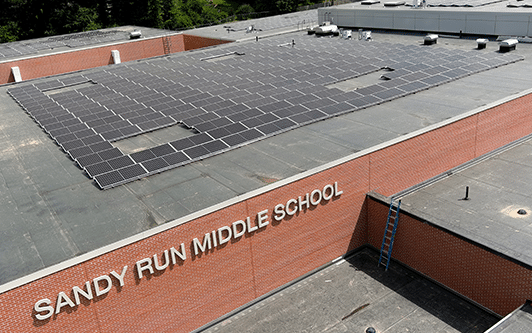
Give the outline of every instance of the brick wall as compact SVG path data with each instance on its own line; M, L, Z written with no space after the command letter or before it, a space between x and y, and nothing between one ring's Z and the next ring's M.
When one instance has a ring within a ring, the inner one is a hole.
M392 257L474 301L501 315L506 315L532 298L532 273L529 269L488 251L477 245L454 236L450 233L437 228L406 214L402 213L394 244ZM381 244L389 207L386 203L368 199L369 243L380 250Z
M304 274L357 247L367 243L379 246L385 220L365 198L365 193L373 190L389 195L416 184L494 148L510 142L532 125L532 116L524 112L530 103L530 95L518 99L352 160L233 205L121 248L4 293L0 297L3 310L0 314L1 332L57 332L62 331L85 332L186 332L203 325L232 310ZM44 321L36 321L33 306L39 299L48 298L55 304L58 294L62 291L72 298L72 286L82 287L85 282L114 271L120 273L124 265L128 265L123 288L113 277L114 286L107 294L73 308L67 305L56 315ZM191 255L191 240L247 217L254 223L257 212L268 209L268 226L195 257ZM461 288L474 269L484 269L483 275L495 274L484 266L446 266L444 270L435 271L426 263L431 259L440 262L446 258L418 258L425 248L412 249L398 243L397 253L415 268L440 281ZM272 219L273 207L282 204L337 181L342 195L299 212L280 221ZM482 283L471 285L476 289L464 294L503 314L514 308L513 301L530 294L525 284L531 282L523 278L523 288L510 291L523 294L508 302L488 293L491 284L500 281L509 282L494 275ZM186 260L139 279L135 277L135 262L157 254L160 264L164 251L185 243L188 256ZM446 241L444 248L450 250L459 242L435 229L412 227L412 237L422 236ZM492 135L482 135L488 125L502 122L517 117L519 126L511 131L493 131ZM491 266L506 268L506 263L477 249L469 249L473 256L499 263ZM454 269L461 274L458 278L446 276ZM520 276L529 272L521 270L514 272ZM430 244L431 239L424 239L423 244ZM482 299L488 294L489 302Z
M19 66L22 80L26 80L65 73L113 64L113 60L111 54L111 50L118 50L120 53L121 62L126 62L153 57L165 55L164 40L169 39L169 46L168 53L173 53L226 43L230 41L180 34L166 37L136 40L110 46L106 46L41 56L22 60L18 60L0 63L0 84L15 82L11 72L11 67Z

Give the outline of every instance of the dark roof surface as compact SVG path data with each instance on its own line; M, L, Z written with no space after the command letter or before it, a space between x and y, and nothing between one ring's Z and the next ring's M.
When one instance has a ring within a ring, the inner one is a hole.
M378 252L366 249L344 260L343 259L285 288L274 293L252 305L222 318L215 324L198 331L207 333L228 332L365 332L368 327L373 327L378 332L429 332L433 333L470 332L483 332L499 321L497 317L489 314L439 286L393 262L387 271L378 266Z
M491 329L484 333L498 333L521 332L529 332L532 328L532 307L530 301L526 301L528 302L513 312L491 328Z
M0 87L0 111L3 118L0 136L2 142L0 196L1 204L0 285L88 252L99 249L165 223L265 186L269 181L283 179L407 134L532 87L530 46L520 44L514 53L499 55L491 44L484 51L473 51L478 55L496 59L523 60L472 75L400 98L297 128L236 149L103 191L99 188L6 92L29 82ZM372 49L375 44L402 48L404 57L409 59L410 49L456 54L469 54L476 45L475 41L441 38L439 43L430 47L420 47L421 37L381 34L373 34L374 41L364 45L359 42L309 36L302 31L253 41L172 55L167 57L107 67L108 75L130 73L163 64L175 69L182 68L182 74L173 78L191 85L191 89L201 89L186 75L195 75L190 70L194 65L198 75L207 75L210 70L234 68L234 73L244 73L255 68L271 52L272 58L261 67L262 72L246 78L246 83L274 72L272 64L286 73L304 69L307 64L315 70L327 69L324 84L333 82L328 73L330 63L341 64L350 70L355 50ZM122 150L131 153L167 143L190 135L190 131L177 125L113 143ZM214 62L198 60L211 55L244 50L245 55ZM52 80L101 74L102 68L56 77ZM325 95L338 90L324 88L309 94L321 98L331 98ZM240 82L227 80L221 81L218 86L230 87ZM332 46L340 49L353 47L352 52L338 52L326 49ZM30 81L37 86L51 80L46 78ZM275 62L274 54L282 57L283 62ZM321 63L312 64L313 57L322 59ZM392 121L394 126L387 126L381 119ZM286 46L293 40L297 43L294 48ZM293 83L297 87L297 77L292 77ZM297 63L300 56L306 63ZM370 58L379 56L372 52Z
M159 29L131 26L118 27L56 36L47 37L36 39L5 43L0 43L0 62L17 60L23 58L84 48L129 41L131 32L137 30L141 32L144 38L164 35L170 32Z
M480 163L473 165L442 180L421 189L403 198L401 207L413 214L418 215L435 224L482 245L494 251L532 267L532 207L531 203L532 184L531 180L532 168L532 138L518 145L498 154ZM466 192L466 186L469 187L468 200L464 200ZM518 214L519 209L525 210L526 214Z
M521 60L522 56L512 53L480 52L472 50L437 48L420 45L323 38L299 34L285 35L295 43L281 43L275 38L186 53L177 57L148 60L141 63L124 64L86 73L61 77L9 88L8 92L26 111L102 189L107 189L239 147L302 126L392 100L480 72ZM110 143L177 124L189 130L178 130L187 137L169 137L167 142L127 154ZM372 72L381 78L356 90L344 91L332 85L364 77Z

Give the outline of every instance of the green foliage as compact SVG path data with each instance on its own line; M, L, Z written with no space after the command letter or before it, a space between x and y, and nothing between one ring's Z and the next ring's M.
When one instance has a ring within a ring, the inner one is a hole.
M16 22L9 22L7 23L9 24L0 26L0 43L11 42L16 41L20 33L17 25Z
M296 0L277 0L275 1L276 9L281 13L287 13L292 12L296 10L298 6L298 1Z
M267 11L272 14L290 12L296 9L300 1L304 3L312 0L258 0L250 3L241 0L2 0L3 4L0 13L0 42L6 42L62 34L66 34L116 26L131 25L169 29L179 29L208 24L215 24L235 14L242 19L248 18L256 11Z
M244 4L240 6L239 6L235 13L237 15L241 18L244 19L248 17L249 15L250 14L254 12L254 10L252 6L248 4Z

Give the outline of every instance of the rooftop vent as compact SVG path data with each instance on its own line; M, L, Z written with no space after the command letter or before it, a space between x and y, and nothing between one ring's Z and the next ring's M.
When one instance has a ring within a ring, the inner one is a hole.
M518 45L518 40L513 38L512 39L508 39L504 40L499 43L499 52L508 52L512 50L515 50L517 43Z
M390 1L388 2L384 2L384 6L387 7L392 7L405 5L405 1Z
M130 33L130 39L136 39L141 37L142 35L141 31L139 30L135 30L131 32Z
M484 38L479 38L475 41L477 42L477 47L478 49L482 49L486 48L486 46L489 40Z
M429 45L436 44L439 37L437 34L429 34L424 37L424 45Z

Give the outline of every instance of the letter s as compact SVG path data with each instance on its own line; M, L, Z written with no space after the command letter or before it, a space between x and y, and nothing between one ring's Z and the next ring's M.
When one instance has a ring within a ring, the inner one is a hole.
M274 211L276 215L274 217L275 220L278 221L282 220L285 216L285 213L284 208L285 208L283 204L279 204L275 206Z
M48 299L42 299L35 303L34 310L37 312L48 312L45 314L39 314L39 313L35 315L36 319L40 320L44 320L51 317L53 315L54 309L51 305L50 307L51 301ZM47 306L42 306L42 305L46 305Z

